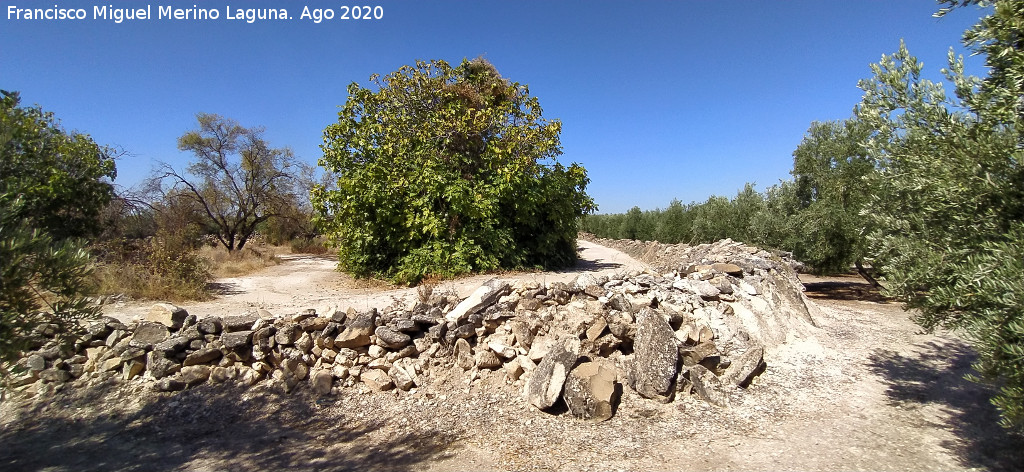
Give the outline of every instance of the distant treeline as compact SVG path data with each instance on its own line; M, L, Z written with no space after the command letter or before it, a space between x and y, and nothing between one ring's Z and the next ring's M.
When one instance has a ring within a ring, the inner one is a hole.
M656 241L673 244L678 243L696 244L708 243L727 238L769 248L786 249L785 223L779 217L780 205L767 193L757 192L752 184L748 184L731 199L723 196L713 196L703 202L684 204L677 199L671 201L667 208L643 211L637 206L625 213L593 215L586 216L582 221L581 230L605 238ZM777 193L781 187L771 187L770 192Z

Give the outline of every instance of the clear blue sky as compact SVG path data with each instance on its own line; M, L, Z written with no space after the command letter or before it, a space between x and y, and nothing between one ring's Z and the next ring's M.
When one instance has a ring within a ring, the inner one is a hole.
M367 85L371 73L385 74L417 59L443 59L454 62L483 55L507 78L526 84L541 103L546 118L562 120L563 162L579 162L587 168L592 181L588 190L604 213L665 207L672 198L699 202L714 194L732 196L746 182L756 182L760 190L788 176L793 152L811 122L846 118L861 96L857 81L870 75L869 64L896 50L902 37L925 65L928 77L938 79L950 45L960 51L960 34L985 12L967 7L938 20L930 15L939 8L930 0L880 1L397 1L359 2L383 7L383 20L360 21L335 19L318 24L298 19L303 7L337 8L341 1L63 1L3 0L0 21L0 89L21 91L23 101L56 113L66 128L91 134L98 143L121 147L130 154L118 161L118 184L131 187L143 179L158 160L183 168L191 156L176 150L176 138L194 127L196 112L216 113L239 120L244 126L265 125L267 138L275 147L289 147L303 160L316 163L323 128L335 120L350 81ZM93 6L137 7L149 4L155 16L159 5L219 9L221 18L215 21L159 20L112 21L92 19ZM78 21L8 20L9 6L47 8L86 7L90 19ZM287 8L293 20L249 23L225 18L226 8ZM984 74L980 58L969 59L969 72Z

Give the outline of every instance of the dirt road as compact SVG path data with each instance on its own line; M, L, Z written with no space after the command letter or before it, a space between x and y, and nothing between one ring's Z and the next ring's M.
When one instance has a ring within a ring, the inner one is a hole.
M1024 465L1024 440L996 426L997 412L988 402L994 389L964 380L975 357L967 343L951 333L922 334L897 304L887 303L854 278L822 279L804 278L809 294L822 309L814 339L790 345L767 358L768 368L732 406L721 409L689 396L664 405L640 398L627 387L613 419L595 425L528 407L519 390L507 385L499 372L481 371L478 379L454 367L449 377L409 392L370 393L356 386L338 395L316 398L305 388L289 394L260 385L252 388L205 385L176 394L154 393L142 384L106 384L33 402L0 402L0 470L195 470L561 470L973 470L1014 471ZM347 287L329 260L300 257L255 276L221 282L229 285L222 300L187 306L197 314L240 309L255 303L278 308L406 296L411 291ZM638 266L624 255L585 243L583 268L610 272ZM515 275L519 277L572 278L575 272ZM472 290L480 277L453 282L453 288Z
M247 276L218 279L213 284L218 297L209 301L178 304L198 317L236 315L259 307L276 314L294 313L302 309L334 306L345 309L351 306L360 311L373 307L380 309L396 301L413 302L417 296L415 288L404 288L357 280L336 270L337 260L329 256L299 255L290 254L279 256L283 262ZM545 282L558 281L568 282L583 272L602 274L633 270L641 270L647 266L616 250L582 240L578 241L579 261L576 267L557 272L523 272L465 277L439 284L437 290L458 292L461 297L466 297L488 278L497 277ZM153 301L130 301L104 306L104 314L126 321L146 314Z

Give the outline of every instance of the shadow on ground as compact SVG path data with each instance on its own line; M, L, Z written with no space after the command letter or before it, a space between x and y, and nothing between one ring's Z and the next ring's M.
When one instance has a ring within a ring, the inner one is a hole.
M929 405L935 405L948 415L948 419L937 426L950 430L958 439L942 445L954 453L966 468L981 468L993 471L1018 471L1024 463L1024 435L1010 432L998 426L999 412L989 401L997 389L990 385L976 383L965 379L965 375L973 372L972 363L976 361L978 355L963 341L938 339L915 346L917 351L908 355L879 349L869 357L869 367L887 383L886 393L891 404L907 409Z
M236 295L245 293L238 284L226 282L208 282L206 285L206 290L218 296Z
M245 387L201 386L178 394L153 394L141 408L119 408L115 405L102 411L76 412L75 407L81 405L108 405L117 392L99 387L77 392L73 405L59 393L42 412L43 405L19 410L22 414L0 430L0 470L96 471L203 470L311 470L323 471L378 470L402 471L423 469L423 463L450 457L455 438L452 432L422 431L382 434L377 430L387 424L387 419L370 414L361 419L341 408L333 407L333 396L320 399L303 390L289 395L267 389L245 395Z
M816 299L866 301L878 303L887 303L888 299L881 295L880 291L862 279L857 280L844 277L831 280L804 282L806 296Z
M591 272L604 271L604 270L617 269L624 267L624 264L612 262L588 260L584 259L578 259L575 266L564 270L556 271L554 273L565 273L585 271Z

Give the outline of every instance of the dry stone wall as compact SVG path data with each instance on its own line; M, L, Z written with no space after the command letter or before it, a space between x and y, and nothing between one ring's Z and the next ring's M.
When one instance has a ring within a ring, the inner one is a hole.
M491 279L462 301L450 294L421 291L421 300L413 306L396 304L383 310L358 311L327 306L276 317L265 310L235 316L198 318L169 303L155 305L142 321L126 324L109 317L88 324L76 345L63 348L50 343L22 358L14 387L29 394L44 394L57 388L79 388L98 381L148 382L157 391L176 391L205 383L268 382L285 389L308 388L322 395L352 395L359 384L374 391L414 389L432 380L439 369L471 376L486 370L504 376L509 384L519 387L532 406L547 411L561 401L575 417L598 421L612 417L625 387L656 402L669 402L681 395L695 394L712 404L725 406L765 368L765 352L814 330L814 306L807 303L789 265L766 258L758 249L727 241L696 250L700 257L661 272L635 272L610 276L580 275L571 283L540 283Z

